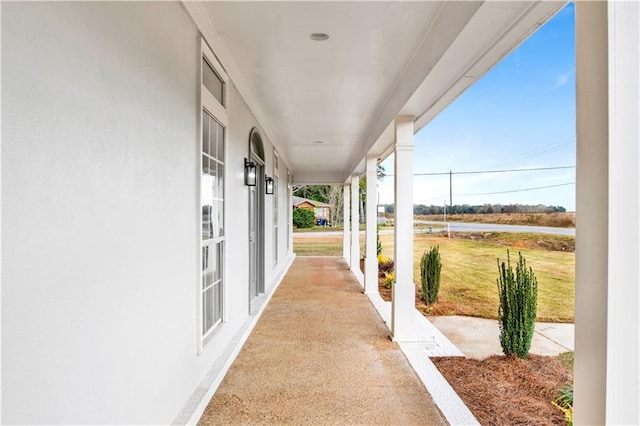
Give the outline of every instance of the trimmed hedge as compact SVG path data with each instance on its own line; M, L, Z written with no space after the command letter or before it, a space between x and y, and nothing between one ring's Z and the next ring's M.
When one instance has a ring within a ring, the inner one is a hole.
M437 301L439 292L441 268L442 267L439 252L439 246L432 247L428 252L423 253L420 264L421 276L421 285L423 294L423 298L426 304L431 304Z
M498 318L500 329L500 341L503 351L506 356L516 355L520 358L525 359L530 349L534 331L537 307L537 281L531 267L527 269L525 260L519 252L519 260L514 274L513 269L510 264L509 251L507 251L507 263L498 261L499 277L497 281L499 293L499 302Z
M312 228L315 224L315 214L313 209L307 208L299 208L293 210L292 221L293 219L293 225L297 228Z

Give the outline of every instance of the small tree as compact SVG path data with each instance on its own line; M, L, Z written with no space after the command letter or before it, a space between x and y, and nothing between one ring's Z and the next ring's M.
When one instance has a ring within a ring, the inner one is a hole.
M329 221L334 228L338 223L343 223L344 213L344 208L343 185L326 185L321 187L320 193L327 204L331 205Z
M299 209L294 209L292 217L293 223L295 227L300 228L312 228L315 224L315 215L313 209L305 208L297 208Z
M424 302L430 304L437 302L440 284L441 262L439 251L439 246L432 247L428 252L423 253L420 264L421 276L421 283Z
M507 251L507 264L498 260L499 277L497 281L499 293L499 302L498 318L500 329L500 341L503 351L506 356L516 355L522 359L526 358L530 349L534 331L537 306L537 281L532 269L526 267L526 262L520 253L515 275L510 264L509 251Z

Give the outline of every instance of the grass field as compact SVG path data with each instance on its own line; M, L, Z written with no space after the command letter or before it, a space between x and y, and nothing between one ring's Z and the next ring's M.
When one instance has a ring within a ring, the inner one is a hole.
M474 222L496 224L521 225L558 227L569 228L575 227L575 213L572 212L568 213L504 213L482 214L461 214L447 215L447 221L470 222ZM435 221L442 221L443 215L415 215L415 219Z
M574 273L575 257L574 253L568 252L523 248L523 241L531 237L524 234L519 241L517 235L510 234L507 240L513 242L512 248L489 241L483 241L464 239L449 239L442 236L422 234L416 234L414 240L414 280L419 281L419 260L423 252L433 245L439 245L442 262L442 277L439 302L433 306L433 314L450 315L454 314L475 316L487 318L497 318L498 296L496 280L498 275L496 258L506 262L507 248L511 251L512 266L517 262L518 250L525 257L528 266L532 267L538 281L538 321L561 322L574 322ZM342 255L342 236L294 237L294 251L299 255ZM393 235L381 235L383 255L393 258Z

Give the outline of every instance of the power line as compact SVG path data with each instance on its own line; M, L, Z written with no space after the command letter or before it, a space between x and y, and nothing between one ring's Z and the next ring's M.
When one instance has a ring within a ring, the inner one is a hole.
M511 193L524 192L543 189L565 186L575 184L574 182L537 187L511 190L481 193L457 194L452 194L452 175L477 174L506 173L520 172L543 171L567 169L573 169L577 166L557 166L553 167L541 167L533 168L513 169L491 170L469 171L454 172L422 173L414 173L413 176L437 176L450 175L450 186L449 201L451 206L453 202L452 200L453 196L470 196L491 195ZM426 201L445 198L446 195L430 198ZM394 176L392 173L385 176Z
M509 160L504 161L493 165L492 167L499 167L516 161L520 161L537 157L546 155L550 153L555 152L571 145L574 145L576 136L575 135L568 136L555 141L551 143L522 153L516 156ZM572 139L570 140L572 141L566 142L565 141Z
M453 174L473 174L496 173L514 172L535 171L552 170L569 169L577 167L575 166L559 166L555 167L542 167L536 168L514 169L497 170L477 171L453 172Z
M510 160L493 165L496 167L502 166L507 164L519 161L529 160L535 158L545 156L552 153L562 150L575 144L575 142L568 142L554 147L550 147L527 155L517 156Z
M558 187L572 185L576 182L568 182L570 183L565 183L545 186L512 190L492 192L480 193L456 194L452 194L455 196L467 196L490 195L510 193L524 192L536 190L543 189ZM434 197L426 199L425 201L429 201L446 198L447 195L442 195L440 196Z
M499 173L516 172L539 171L552 170L569 169L577 167L575 166L558 166L556 167L545 167L533 168L515 169L493 170L472 171L450 172L419 173L414 173L413 176L428 176L447 175L454 174L452 175L473 174L478 174ZM394 176L394 174L387 174L384 176Z
M529 188L512 190L505 191L491 192L481 193L459 194L453 194L459 196L470 196L485 195L489 195L509 193L522 192L543 189L558 187L572 185L576 182L568 182L570 183L565 183L545 186Z

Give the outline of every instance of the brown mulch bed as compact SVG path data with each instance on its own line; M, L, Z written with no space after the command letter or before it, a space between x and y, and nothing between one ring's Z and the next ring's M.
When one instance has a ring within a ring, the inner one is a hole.
M476 311L470 307L466 307L462 305L451 302L440 300L433 304L429 305L426 304L422 296L422 290L416 284L415 303L415 307L426 316L436 316L449 315L453 312L456 312L456 315L467 315L471 316ZM385 287L384 281L385 281L384 277L381 273L378 280L378 284L379 293L383 300L388 301L392 301L392 289Z
M557 396L557 390L572 379L572 373L552 357L533 355L529 355L528 359L508 358L501 356L493 356L481 361L459 357L432 358L433 362L482 425L510 425L521 424L532 425L565 424L563 413L552 405L551 401Z
M493 356L481 361L459 357L432 358L433 362L482 425L565 425L564 414L550 403L557 395L557 390L564 385L573 381L572 371L552 357L535 355L529 355L528 359L510 358L502 356ZM427 307L422 298L421 289L416 286L416 308L431 315L438 315L440 311L447 312L446 302L439 303ZM384 287L384 277L379 277L379 293L384 300L391 301L392 289Z

